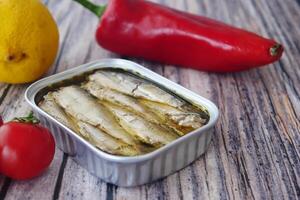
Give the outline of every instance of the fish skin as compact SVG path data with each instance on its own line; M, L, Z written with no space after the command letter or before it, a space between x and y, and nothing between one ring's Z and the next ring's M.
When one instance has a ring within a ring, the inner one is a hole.
M94 81L100 84L104 87L107 87L116 90L125 94L130 95L135 97L149 100L165 104L178 108L186 105L186 102L174 96L162 89L149 82L146 81L127 74L117 72L103 71L98 71L93 74L89 76L89 80Z
M102 70L88 76L89 81L82 84L81 87L76 85L59 88L57 92L49 92L39 104L40 107L59 121L100 149L108 153L124 156L133 156L147 153L171 142L180 136L184 135L206 124L209 119L209 115L204 108L195 106L164 90L152 83L128 74L119 72Z
M120 126L110 111L106 109L103 105L100 104L91 96L83 89L78 86L67 86L60 89L52 94L56 102L70 115L77 120L82 121L99 128L117 139L121 140L126 143L135 147L136 147L136 143L135 139Z
M97 147L101 150L111 154L125 156L135 156L141 154L141 153L131 146L111 136L99 129L87 123L82 122L78 120L77 124L79 128L80 133L86 135L88 135L88 139L90 143Z
M120 74L116 72L104 71L97 71L93 74L89 75L88 79L97 83L106 88L109 88L120 92L128 95L132 95L132 93L135 89L140 83L140 81L134 81L134 82L127 79L125 79L125 77L118 75Z
M149 109L150 109L159 116L162 120L166 122L166 123L171 122L171 125L175 125L178 129L186 133L201 127L207 122L207 119L203 119L199 113L193 112L186 112L170 106L163 104L146 100L139 100L141 104L145 105Z
M114 113L122 127L133 135L142 142L156 147L159 147L167 144L178 138L178 137L175 133L156 124L147 121L143 118L131 112L121 108L121 107L113 105L108 103L104 103L104 105Z
M88 124L83 122L72 120L55 101L53 97L51 92L50 92L44 96L44 100L39 103L39 107L54 117L60 122L66 126L71 129L79 135L84 137L87 140L100 149L108 153L125 156L133 156L138 155L142 153L133 148L129 145L105 133L99 129Z
M101 101L106 101L116 105L120 106L137 114L152 122L156 123L160 123L156 115L149 110L144 107L138 100L133 97L109 88L105 88L96 82L92 81L88 81L88 82L83 84L82 87L90 93Z
M44 96L44 100L40 102L38 106L43 110L49 114L57 120L66 126L74 131L76 131L77 130L75 125L71 119L70 121L70 119L64 111L54 100L52 92L49 92L48 94Z

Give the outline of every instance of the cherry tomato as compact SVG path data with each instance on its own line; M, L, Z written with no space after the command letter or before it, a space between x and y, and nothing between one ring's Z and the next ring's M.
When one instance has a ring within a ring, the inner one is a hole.
M55 151L55 142L53 137L49 131L45 128L37 124L38 120L31 115L26 118L18 118L17 121L8 122L3 124L2 120L0 120L0 173L1 173L13 179L20 180L30 179L39 175L47 169L53 159Z

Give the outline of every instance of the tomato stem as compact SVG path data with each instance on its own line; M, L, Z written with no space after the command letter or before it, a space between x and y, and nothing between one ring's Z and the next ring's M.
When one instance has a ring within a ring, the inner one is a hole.
M40 123L40 120L35 117L33 113L33 111L31 111L27 117L21 117L15 118L12 120L17 122L24 123L36 124Z

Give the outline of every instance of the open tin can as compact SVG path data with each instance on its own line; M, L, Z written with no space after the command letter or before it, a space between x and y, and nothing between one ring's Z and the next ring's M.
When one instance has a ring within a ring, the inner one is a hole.
M25 98L37 116L45 126L49 128L54 136L58 147L91 173L105 181L120 186L130 187L148 183L165 177L187 166L205 152L208 147L212 137L212 130L217 120L219 112L216 106L212 102L177 84L155 73L136 63L121 59L103 59L76 67L58 74L42 79L32 84L26 91ZM58 121L53 117L37 106L42 97L44 89L49 86L80 75L87 72L96 70L102 68L113 68L125 70L147 79L161 86L175 94L192 103L203 107L208 111L210 118L207 124L200 128L179 138L172 142L152 152L142 155L131 157L125 157L108 154L100 150Z

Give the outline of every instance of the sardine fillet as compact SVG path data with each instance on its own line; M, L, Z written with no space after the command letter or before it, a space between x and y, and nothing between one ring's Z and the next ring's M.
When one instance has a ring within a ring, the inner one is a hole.
M133 113L114 105L108 104L110 103L105 103L105 106L111 110L116 116L118 118L119 122L123 128L129 132L144 143L158 147L164 145L165 145L171 142L177 138L176 134L153 123L149 122L145 120L141 117Z
M187 103L183 101L172 95L160 88L144 80L136 78L132 76L125 74L116 72L102 71L97 71L97 72L89 76L89 80L94 81L101 85L123 93L129 95L139 98L141 98L161 103L169 105L175 107L182 107Z
M170 121L174 124L176 124L178 129L184 130L184 129L188 132L201 127L206 123L207 119L203 119L200 114L192 112L185 112L173 107L167 105L149 101L145 100L140 100L141 103L146 106L150 109L152 110L158 115L166 122Z
M102 87L101 85L93 81L90 81L81 86L85 89L91 94L96 97L101 101L103 101L103 100L121 107L126 109L140 116L149 121L160 125L168 129L171 129L181 136L185 134L185 133L178 129L175 125L171 123L167 123L167 125L165 125L161 119L157 115L152 112L153 109L148 109L144 106L136 99L135 98L119 92L111 89Z
M44 100L39 103L39 107L45 111L56 119L63 124L74 131L76 131L77 130L74 124L67 115L64 111L55 101L51 92L48 93L48 94L44 96Z
M100 100L103 100L122 107L135 113L154 123L159 123L157 116L147 109L139 102L135 98L111 89L102 87L101 85L96 82L92 81L90 81L81 86L85 89L91 94Z
M99 129L87 123L82 122L78 121L77 125L78 125L80 133L87 135L89 135L89 142L90 142L97 147L105 152L117 155L128 156L134 156L140 154L140 152L139 152L131 146L119 140L118 140Z
M136 144L135 139L121 127L111 113L104 106L100 104L84 90L77 86L70 86L64 87L59 89L58 91L53 93L53 96L55 100L66 112L77 120L85 122L90 124L101 129L110 135L128 144L135 146Z

